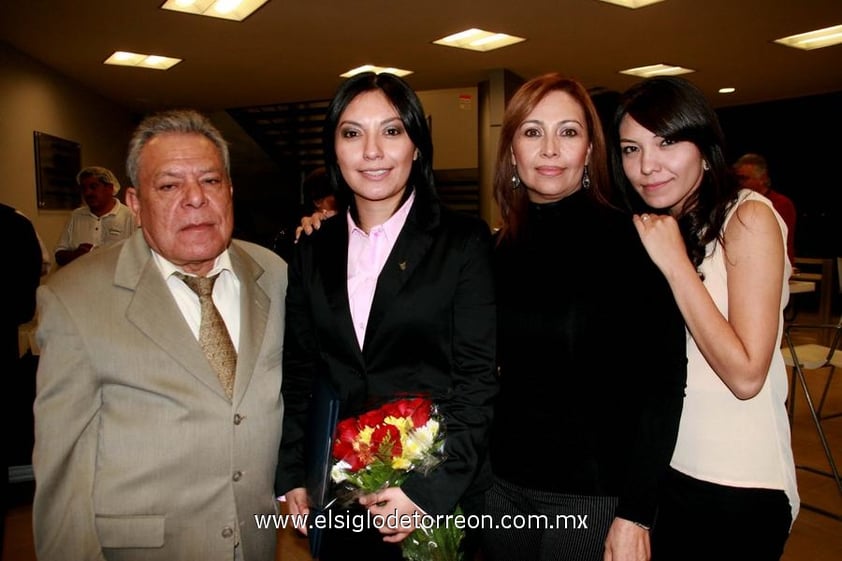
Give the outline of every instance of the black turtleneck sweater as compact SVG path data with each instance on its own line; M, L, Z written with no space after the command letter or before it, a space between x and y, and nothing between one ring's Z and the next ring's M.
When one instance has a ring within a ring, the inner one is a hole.
M686 378L685 326L666 282L646 253L629 216L600 206L580 191L556 203L530 206L526 227L517 241L505 240L497 247L495 261L498 308L498 360L501 386L492 433L491 459L495 475L523 487L569 494L619 496L618 516L651 526L654 517L658 481L668 466L676 438Z

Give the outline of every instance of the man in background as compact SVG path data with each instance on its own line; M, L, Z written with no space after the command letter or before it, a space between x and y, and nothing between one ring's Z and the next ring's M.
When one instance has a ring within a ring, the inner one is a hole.
M763 156L753 153L747 153L739 158L733 166L735 174L742 188L751 189L767 197L772 202L773 206L783 220L787 227L787 253L791 265L795 267L794 239L797 213L793 201L787 196L772 189L767 162Z
M309 217L315 213L319 213L319 219L323 220L334 216L337 211L337 202L325 168L321 166L311 171L304 179L302 183L302 190L305 202L302 208L301 217ZM296 220L279 231L273 242L273 250L288 263L292 257L294 246L298 239L300 220Z
M39 561L99 560L142 561L268 561L275 558L277 532L256 527L255 516L279 512L273 488L279 448L283 407L280 393L286 266L270 249L233 239L233 192L227 143L207 118L193 111L170 111L145 118L129 144L127 201L140 227L127 241L101 249L53 274L38 291L40 355L35 403L35 444L33 463L36 484L33 512L35 546Z
M6 240L3 263L7 273L5 277L6 290L3 311L0 315L0 374L6 379L7 385L2 394L2 406L3 425L9 429L18 426L19 421L12 418L12 404L21 397L11 391L16 385L16 378L22 374L19 367L20 362L18 326L31 320L35 312L36 303L35 294L40 281L42 255L36 233L30 220L9 206L0 203L0 239ZM0 451L0 507L3 518L0 522L0 551L3 543L5 516L8 503L8 471L11 439L6 439Z
M76 179L84 204L72 212L59 241L55 252L56 262L62 266L67 264L97 247L102 247L130 236L136 230L131 211L116 196L122 187L110 169L98 166L91 166L83 169L77 174Z

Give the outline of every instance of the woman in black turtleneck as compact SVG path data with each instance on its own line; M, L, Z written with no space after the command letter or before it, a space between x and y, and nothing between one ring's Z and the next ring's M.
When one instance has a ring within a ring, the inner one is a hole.
M497 527L483 530L486 560L587 560L649 558L649 528L655 523L657 488L669 462L676 437L686 377L685 326L666 282L647 256L634 229L631 216L611 208L605 144L597 113L585 89L577 82L552 73L524 83L508 104L501 132L494 192L500 206L503 224L498 234L495 264L498 310L498 360L501 388L492 431L491 460L496 482L487 495L486 506ZM506 529L522 522L530 527Z

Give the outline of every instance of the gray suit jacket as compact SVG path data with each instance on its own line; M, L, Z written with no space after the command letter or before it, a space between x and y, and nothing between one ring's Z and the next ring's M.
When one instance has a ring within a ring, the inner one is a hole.
M35 472L34 531L38 560L232 561L234 545L239 542L245 561L272 561L275 555L276 531L258 529L253 515L277 513L273 487L280 438L283 406L280 393L286 265L269 250L246 242L233 241L229 249L232 265L241 285L241 332L233 403L229 401L153 261L149 248L139 231L123 243L93 253L60 270L38 291L40 360L35 405Z

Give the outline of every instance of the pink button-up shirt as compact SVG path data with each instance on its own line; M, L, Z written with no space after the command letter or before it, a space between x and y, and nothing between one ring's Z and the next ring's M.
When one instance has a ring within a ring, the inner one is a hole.
M415 197L414 190L403 205L383 224L375 227L367 234L354 223L350 212L346 214L349 234L347 281L350 310L358 342L361 349L363 346L370 310L379 275L405 223Z

